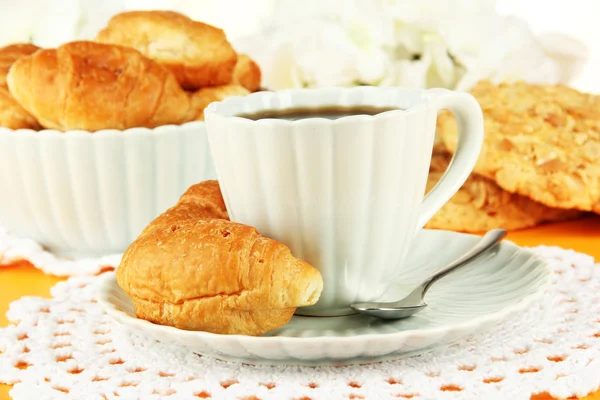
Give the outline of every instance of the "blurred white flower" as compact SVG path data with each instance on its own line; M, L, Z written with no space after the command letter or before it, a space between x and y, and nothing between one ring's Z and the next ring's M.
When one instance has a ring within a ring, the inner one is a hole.
M182 13L193 19L204 22L223 29L230 40L256 32L261 28L262 16L267 14L275 0L157 0L122 0L126 10L169 10Z
M80 11L76 27L76 34L78 39L93 39L101 29L105 27L111 17L118 13L125 11L123 0L104 0L100 1L96 0L79 0ZM68 37L65 41L71 40Z
M359 24L356 19L346 25L315 19L309 19L277 28L273 28L245 40L233 43L237 50L251 54L263 69L263 85L271 89L281 89L285 81L293 87L336 86L350 86L360 84L376 84L383 79L389 58L384 48L384 36L370 35L368 26Z
M358 79L357 63L359 59L358 49L340 25L327 22L322 24L315 20L294 26L292 36L293 40L290 44L298 65L302 72L303 78L308 86L349 86L355 83Z
M271 89L268 71L275 70L281 54L285 54L289 68L284 75L289 76L293 72L295 86L350 85L391 85L416 88L439 87L467 90L479 80L488 79L497 82L504 80L524 80L536 83L558 83L570 79L585 60L579 52L565 50L564 40L554 37L543 42L533 34L526 22L518 18L497 15L495 0L422 0L416 1L394 0L277 0L270 24L269 34L262 37L292 47L291 51L278 50L277 56L270 56L264 41L258 53L245 45L253 39L240 43L239 48L255 56L263 69L266 87ZM279 90L283 81L277 78ZM307 34L303 27L312 31Z
M17 6L10 2L0 2L0 46L21 42L31 42L41 47L53 47L69 41L87 39L91 39L96 35L97 31L103 27L111 16L123 10L122 0L105 0L101 2L94 0L21 0Z
M455 86L458 79L458 75L461 70L455 63L453 59L450 55L449 49L441 36L436 36L429 39L425 52L427 54L431 54L432 64L428 70L426 87L438 87L451 88Z
M420 0L416 1L396 0L379 0L379 6L385 8L387 13L395 20L416 25L425 30L436 30L439 24L452 15L469 15L472 17L483 15L495 12L496 4L496 0Z
M17 3L5 0L0 2L0 46L18 42L32 42L42 47L54 47L69 41L93 39L112 16L122 11L139 10L169 10L181 12L193 18L219 27L224 29L230 40L258 31L262 22L261 16L268 13L274 0L254 0L250 1L232 0L68 0L21 0Z
M38 5L40 12L39 16L34 22L31 37L33 43L41 47L53 47L70 40L80 39L77 30L81 9L78 0L64 0L64 2L50 1L46 1Z
M410 24L399 24L396 31L397 38L396 46L392 55L395 80L388 78L384 81L386 85L395 84L393 85L413 88L440 87L452 88L456 83L461 69L454 62L450 56L445 41L437 33L429 32Z
M273 63L266 64L267 68L262 71L266 79L262 81L264 85L274 90L289 88L300 88L304 86L303 78L300 74L300 69L293 54L293 49L289 46L282 44L273 52Z
M356 54L356 62L355 66L356 70L356 81L362 84L367 84L374 85L381 81L384 77L386 72L386 68L388 61L388 56L382 49L375 47L369 47L359 50Z
M406 88L415 89L426 87L427 70L428 70L431 64L431 59L430 54L427 54L419 60L402 60L394 61L389 64L389 68L387 74L379 84L381 86L398 86Z
M466 21L455 21L461 23L443 26L442 29L449 44L449 51L465 69L465 73L457 85L457 89L467 90L480 79L487 79L493 82L523 80L531 83L552 84L561 82L561 66L549 55L524 21L513 17L504 17L496 15L481 16L478 24L465 29L459 28L465 26Z
M30 41L43 47L54 47L71 40L92 39L113 15L124 10L159 9L179 11L192 18L223 28L237 50L248 53L257 60L263 71L263 84L270 89L293 87L370 85L400 86L417 88L438 87L467 90L479 80L524 80L541 83L570 82L588 59L587 49L578 41L556 33L535 37L526 22L517 18L497 15L495 0L233 0L20 0L18 8L8 1L0 1L0 45L17 42Z
M4 1L0 3L0 46L4 46L10 44L20 42L30 42L33 28L33 18L36 10L35 1L31 0L24 0L19 3L19 7L15 7L13 2Z
M559 80L562 82L569 82L577 76L590 56L589 49L579 41L571 37L554 32L548 32L541 35L538 39L546 54L554 60L560 67L560 75Z

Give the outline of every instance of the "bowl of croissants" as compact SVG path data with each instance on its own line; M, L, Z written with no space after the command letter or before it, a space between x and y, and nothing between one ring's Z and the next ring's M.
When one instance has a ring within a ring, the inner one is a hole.
M39 48L32 44L14 44L0 49L0 226L17 235L32 238L56 254L77 257L123 252L148 223L177 200L192 184L216 177L203 120L203 110L209 103L231 96L243 96L260 89L261 69L252 59L235 51L222 30L171 11L134 11L115 15L93 40L69 42L56 48Z

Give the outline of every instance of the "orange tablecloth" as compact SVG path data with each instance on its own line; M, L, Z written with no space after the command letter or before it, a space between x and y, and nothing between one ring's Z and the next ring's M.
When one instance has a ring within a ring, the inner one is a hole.
M589 254L600 260L600 216L586 217L580 220L546 225L531 229L511 233L508 239L522 246L554 245ZM5 316L6 311L10 302L24 296L49 296L49 289L61 279L47 276L26 263L8 267L0 267L0 326L5 326L8 322ZM8 399L9 386L0 385L0 400ZM589 396L584 400L600 400L600 390L596 393ZM545 393L534 397L534 400L551 399Z

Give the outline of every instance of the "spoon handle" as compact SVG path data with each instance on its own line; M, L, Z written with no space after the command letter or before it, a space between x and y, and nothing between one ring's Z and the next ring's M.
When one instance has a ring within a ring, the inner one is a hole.
M434 283L449 273L466 264L473 259L493 247L505 237L507 233L507 231L503 229L492 229L483 236L477 244L459 258L433 274L420 285L422 296L424 296L431 286Z

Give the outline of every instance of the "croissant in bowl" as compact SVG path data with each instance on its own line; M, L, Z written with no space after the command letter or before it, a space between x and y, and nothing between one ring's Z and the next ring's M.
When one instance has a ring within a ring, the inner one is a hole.
M85 41L66 43L55 49L43 49L15 61L8 74L7 81L11 93L18 102L46 128L64 131L73 130L97 131L103 129L117 129L122 130L138 127L152 128L169 124L178 124L189 121L190 103L188 95L183 91L170 71L131 48Z
M98 33L96 40L100 42L120 45L134 48L146 56L169 68L173 73L180 85L187 90L195 90L208 86L219 86L231 82L237 61L237 54L229 42L223 30L201 22L195 21L180 13L169 11L150 10L123 12L112 17L105 28Z
M260 335L285 325L292 317L297 307L313 305L319 298L323 285L322 277L317 269L293 256L287 246L272 239L264 237L254 228L229 221L218 183L214 181L207 181L193 186L182 196L177 204L155 219L127 249L117 270L117 283L133 300L137 317L153 322L188 330L198 330L222 334Z
M19 59L34 53L40 49L36 45L25 43L17 43L0 48L0 127L12 129L32 129L36 130L40 128L38 121L19 104L10 93L6 81L8 73L13 64Z

